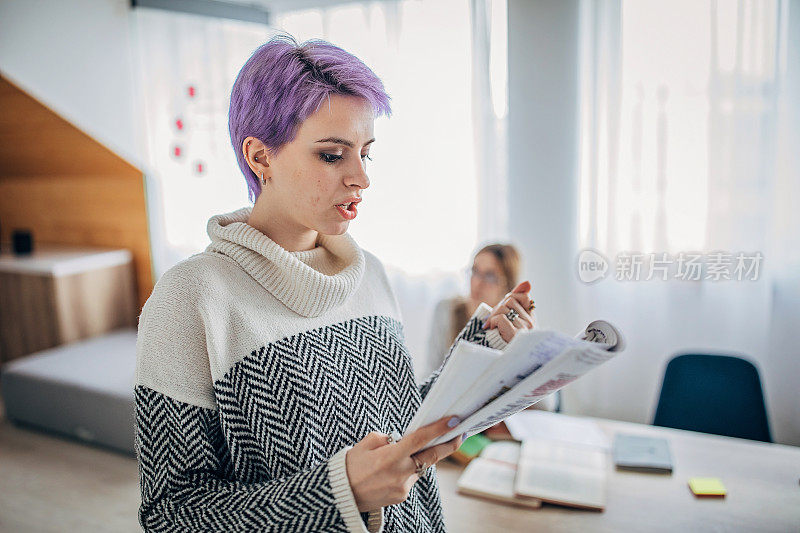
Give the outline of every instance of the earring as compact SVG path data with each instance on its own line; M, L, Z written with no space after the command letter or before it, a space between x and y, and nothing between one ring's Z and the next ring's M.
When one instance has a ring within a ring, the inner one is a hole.
M264 177L263 170L261 173L261 179L262 185L266 185L266 179Z

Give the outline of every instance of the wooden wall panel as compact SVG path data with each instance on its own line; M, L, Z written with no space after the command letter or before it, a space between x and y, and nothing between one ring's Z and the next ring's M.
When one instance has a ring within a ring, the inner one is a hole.
M140 309L152 291L153 281L143 175L141 171L42 104L0 74L0 239L5 253L10 247L11 231L16 228L29 228L34 236L34 247L37 242L129 248L133 254L136 277L138 302Z

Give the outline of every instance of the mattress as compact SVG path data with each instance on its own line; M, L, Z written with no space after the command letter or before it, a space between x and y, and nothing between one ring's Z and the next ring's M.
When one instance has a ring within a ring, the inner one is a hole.
M0 369L0 385L7 418L16 423L30 426L134 455L134 385L136 358L136 328L123 328L99 336L49 349L10 361Z

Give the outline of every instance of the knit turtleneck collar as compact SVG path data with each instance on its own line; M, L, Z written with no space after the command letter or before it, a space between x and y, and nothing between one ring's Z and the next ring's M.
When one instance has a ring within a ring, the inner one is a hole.
M205 250L220 252L233 259L268 291L293 311L305 317L316 317L342 304L359 286L365 269L365 258L362 250L347 232L341 235L319 235L316 247L312 250L289 252L263 233L246 223L252 210L252 205L232 212L213 216L208 220L207 231L212 243Z

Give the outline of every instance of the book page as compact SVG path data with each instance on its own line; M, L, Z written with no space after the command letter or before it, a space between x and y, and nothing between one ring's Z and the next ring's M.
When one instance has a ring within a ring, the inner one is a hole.
M520 449L521 445L517 442L511 441L497 441L490 444L480 453L480 458L503 462L514 465L517 465L519 461Z
M541 500L522 496L517 496L514 492L514 482L517 470L515 466L504 463L491 461L486 459L475 458L466 468L457 483L457 491L462 494L481 497L496 501L536 508L541 507Z
M539 498L543 501L599 510L605 508L608 459L606 452L589 448L534 439L523 442L515 485L515 494Z

